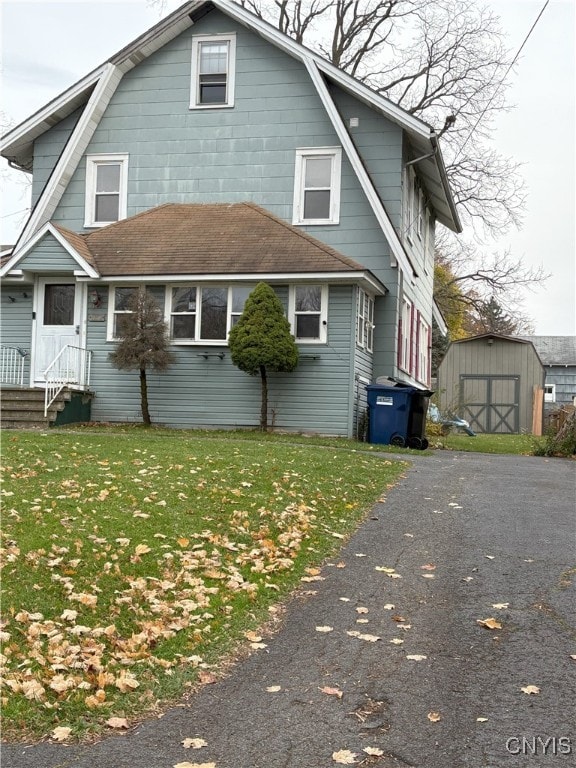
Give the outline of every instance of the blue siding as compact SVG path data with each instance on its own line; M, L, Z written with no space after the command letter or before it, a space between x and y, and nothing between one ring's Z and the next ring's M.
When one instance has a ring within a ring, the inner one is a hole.
M76 261L50 233L46 233L21 261L17 264L19 269L47 274L52 273L72 273L80 268Z
M276 429L319 432L347 436L351 435L350 383L352 376L350 337L353 332L350 319L354 317L354 289L350 286L331 286L329 292L328 341L326 345L300 345L300 364L292 374L269 374L269 419ZM243 373L233 365L227 347L203 346L173 347L177 361L166 373L148 372L150 409L153 421L173 427L203 427L258 426L260 410L260 379ZM96 310L89 312L87 331L87 345L93 351L91 388L96 394L92 407L92 419L103 421L141 421L138 372L120 372L111 367L108 356L114 345L106 340L106 323L93 319L106 317L108 293L100 284L99 291L104 303ZM279 289L281 299L287 300L287 289ZM215 355L224 352L223 361Z
M1 308L0 342L3 346L18 347L25 351L30 352L32 341L32 310L34 289L31 284L4 284L0 290ZM25 386L30 380L30 354L25 359L25 376L24 380ZM9 297L15 300L11 301Z

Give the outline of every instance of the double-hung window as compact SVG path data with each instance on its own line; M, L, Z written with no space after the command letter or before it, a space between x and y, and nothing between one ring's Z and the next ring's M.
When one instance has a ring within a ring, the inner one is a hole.
M327 338L327 318L328 286L319 284L291 285L289 296L289 314L293 331L296 341L304 343L325 343Z
M398 363L400 368L409 373L411 372L412 340L413 307L411 302L406 299L403 300L399 334Z
M430 345L430 329L427 323L419 315L418 322L418 362L417 379L423 383L427 384L429 379Z
M253 289L255 285L203 285L201 286L183 286L171 287L168 297L167 315L169 316L169 330L171 340L175 343L222 343L226 341L230 329L235 325L242 314L246 300Z
M127 212L127 188L128 154L111 154L109 155L88 155L86 159L85 223L84 227L100 227L126 218Z
M232 107L234 102L235 62L235 34L211 36L194 36L192 42L191 104L191 108L205 108Z
M364 291L360 289L358 291L357 318L357 344L369 352L373 352L374 308L374 299Z
M293 224L335 224L339 223L341 166L341 148L337 147L324 148L296 149L295 181L293 207Z

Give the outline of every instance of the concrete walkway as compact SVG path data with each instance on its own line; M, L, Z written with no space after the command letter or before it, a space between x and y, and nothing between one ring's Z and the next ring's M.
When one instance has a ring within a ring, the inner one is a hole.
M417 457L403 480L379 504L338 556L322 568L323 580L305 584L289 605L279 632L266 640L267 646L236 665L225 679L205 687L166 715L87 747L51 744L3 746L2 768L170 768L182 762L220 768L333 768L333 753L374 768L491 768L576 765L575 701L576 649L575 604L576 559L575 464L569 460L438 452L432 457ZM184 749L182 740L197 737L208 743L199 750ZM502 628L491 629L477 622L495 618Z

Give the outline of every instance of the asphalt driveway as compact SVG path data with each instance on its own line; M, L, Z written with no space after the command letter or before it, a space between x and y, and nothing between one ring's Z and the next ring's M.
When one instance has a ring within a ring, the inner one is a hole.
M278 633L264 639L267 646L236 665L224 679L203 688L164 715L90 746L38 745L5 745L2 750L2 768L171 768L179 763L231 768L328 768L344 763L389 768L491 768L576 765L576 657L576 464L568 460L440 452L431 457L417 457L403 480L389 492L339 554L322 568L321 580L306 583L288 606ZM186 739L203 739L207 746L186 749L182 743Z

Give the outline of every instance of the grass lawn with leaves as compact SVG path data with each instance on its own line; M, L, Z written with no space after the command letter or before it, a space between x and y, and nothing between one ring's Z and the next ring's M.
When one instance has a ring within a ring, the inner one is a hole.
M270 439L242 440L210 433L86 429L2 433L3 556L2 691L4 738L11 741L35 739L82 740L156 710L217 671L222 660L243 648L261 647L262 639L253 633L270 617L275 605L302 581L318 579L317 566L337 549L383 492L394 484L407 465L362 452Z
M544 438L538 438L530 434L478 434L472 437L464 433L453 433L445 436L439 435L429 436L430 448L434 448L470 452L501 454L534 455L535 445Z

